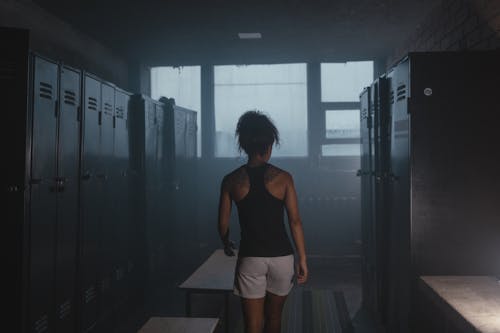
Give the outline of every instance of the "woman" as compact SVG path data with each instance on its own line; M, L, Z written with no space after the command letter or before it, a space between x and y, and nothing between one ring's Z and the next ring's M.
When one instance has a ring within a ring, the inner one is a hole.
M237 205L241 232L241 239L235 276L234 293L241 298L246 333L261 333L263 326L266 333L281 333L281 314L286 297L293 287L294 271L294 252L285 230L284 219L284 209L286 209L290 228L298 254L297 267L297 283L302 284L307 281L308 274L302 225L298 210L297 198L292 177L288 172L267 163L271 156L273 143L279 143L279 133L270 119L259 111L248 111L241 116L238 122L236 132L240 150L244 150L248 157L248 162L225 176L221 185L218 226L220 235L227 255L232 255L232 242L229 241L229 223L232 200Z

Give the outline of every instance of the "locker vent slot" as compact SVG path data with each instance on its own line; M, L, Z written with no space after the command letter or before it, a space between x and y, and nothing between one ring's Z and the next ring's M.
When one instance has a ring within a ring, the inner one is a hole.
M92 97L88 97L88 109L90 109L96 111L97 111L97 99Z
M87 304L89 303L96 298L96 290L94 286L90 286L92 287L87 288L86 292L85 290L84 299L85 303Z
M124 117L124 108L122 107L116 107L115 112L117 113L115 114L117 118L123 119Z
M389 100L390 104L394 104L394 92L392 89L390 92Z
M402 100L406 98L406 85L403 84L397 88L397 101L398 101Z
M76 95L75 93L71 91L65 90L64 93L64 103L70 105L75 106L76 104Z
M39 96L43 98L46 98L52 100L52 95L53 97L52 90L52 85L48 84L49 83L40 82L40 87Z
M69 316L69 315L71 312L71 301L69 300L65 301L67 302L62 303L59 307L59 319L62 320Z
M106 102L104 104L104 113L106 114L110 114L111 116L113 112L111 104L110 104Z
M44 314L34 323L34 332L39 333L46 332L48 329L48 315Z

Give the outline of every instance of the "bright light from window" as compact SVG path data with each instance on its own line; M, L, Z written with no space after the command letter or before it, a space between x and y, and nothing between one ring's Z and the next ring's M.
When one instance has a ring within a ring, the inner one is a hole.
M257 109L264 112L271 117L280 133L281 139L281 145L273 149L273 156L307 156L307 71L306 64L278 64L276 65L215 66L214 70L215 86L215 118L216 132L215 155L219 157L235 157L239 155L235 138L235 130L238 119L245 111Z
M345 139L360 138L360 114L359 110L328 110L325 112L326 122L326 139Z
M365 86L370 85L373 80L374 71L373 66L373 61L362 61L358 62L334 63L321 63L321 98L323 102L359 102L359 95Z

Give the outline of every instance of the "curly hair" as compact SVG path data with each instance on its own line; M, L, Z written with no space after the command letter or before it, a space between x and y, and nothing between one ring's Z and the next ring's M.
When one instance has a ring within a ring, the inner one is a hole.
M254 154L264 155L269 147L273 145L274 143L279 144L279 133L272 120L268 116L257 110L246 111L239 119L236 128L236 135L238 138L239 151L243 150L249 156L256 155Z

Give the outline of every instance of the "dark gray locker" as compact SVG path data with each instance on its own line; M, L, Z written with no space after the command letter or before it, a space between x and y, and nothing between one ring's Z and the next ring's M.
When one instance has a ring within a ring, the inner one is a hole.
M31 187L30 232L30 249L29 318L29 330L34 332L46 330L55 331L54 304L54 285L56 238L56 169L57 133L58 67L57 63L35 55L33 69L33 129L31 163L31 176L30 183Z
M409 293L410 261L410 226L408 222L410 211L410 201L408 196L410 183L409 182L409 118L408 109L409 81L408 62L402 62L396 69L393 79L394 105L392 116L391 145L391 174L398 178L392 178L391 241L390 262L392 283L391 288L392 295L389 300L390 311L392 320L388 326L398 332L404 332L408 330L408 322L404 319L409 317L409 303L410 297Z
M129 143L128 120L128 107L130 94L120 89L115 89L115 118L114 141L114 175L112 185L115 193L112 199L114 203L116 223L116 239L117 255L115 263L114 279L116 284L115 303L119 308L123 307L129 296L128 282L131 272L127 271L129 266L132 271L133 265L129 248L133 243L131 221L130 199L131 191L129 179Z
M384 75L377 79L372 85L371 103L373 112L374 144L374 184L373 193L375 209L375 215L374 213L376 233L375 251L376 257L376 276L375 280L376 296L376 302L373 306L373 311L382 323L386 317L384 309L386 310L388 281L389 277L388 269L389 245L388 247L390 227L389 220L390 216L389 212L390 206L388 187L390 136L390 117L388 103L388 89L389 79Z
M115 232L117 220L115 214L116 210L114 206L116 203L113 197L115 194L114 189L111 185L115 177L113 170L114 165L113 161L114 151L114 86L107 83L101 83L101 120L99 129L100 131L100 168L97 175L102 191L97 195L102 204L101 214L100 239L100 307L100 318L108 322L113 311L114 281L114 276L116 259Z
M186 120L187 114L183 110L183 108L178 107L174 105L174 122L175 144L175 156L180 157L185 157L186 151Z
M186 154L186 158L197 158L197 112L190 110L186 110L186 143L185 141L186 147L185 146Z
M99 160L100 156L99 145L100 140L101 100L101 82L90 74L84 74L84 100L82 137L81 178L81 203L80 256L80 278L81 326L80 331L91 331L96 327L98 315L98 271L100 231L100 212L102 208L102 203L96 194L102 193L101 184L97 177L100 166Z
M0 28L0 38L8 47L3 48L0 54L0 90L2 98L3 122L2 138L0 145L3 156L8 157L8 162L2 165L4 175L1 180L4 201L3 205L4 213L2 221L1 245L2 253L9 254L3 256L3 270L8 273L2 275L3 283L10 289L2 296L3 304L3 316L9 320L9 329L13 332L25 332L31 328L31 323L28 319L27 303L28 287L28 256L29 244L28 240L29 222L29 201L30 187L29 183L31 144L31 109L27 106L31 97L30 68L32 64L29 60L29 34L27 30L4 28Z
M500 179L495 162L500 160L500 150L492 148L500 144L496 128L500 117L497 111L500 105L497 95L500 75L499 52L470 52L411 53L396 66L393 72L390 97L392 114L390 187L391 193L390 273L387 332L430 331L425 328L426 318L422 318L416 302L418 291L416 284L420 275L499 275L500 263L493 259L500 251L500 206L497 201L500 196Z
M369 86L363 90L360 96L360 112L361 146L361 168L358 174L361 178L361 211L362 227L363 261L362 266L363 302L364 306L371 306L374 301L374 276L374 254L371 250L374 242L372 199L372 157L373 153L372 148L372 134L373 130L372 121L372 112L370 107L371 93Z
M56 290L56 332L70 332L75 330L76 319L75 306L77 247L79 191L78 181L79 183L80 113L81 72L66 66L61 66L60 72L59 140L58 149L57 204L57 243Z

